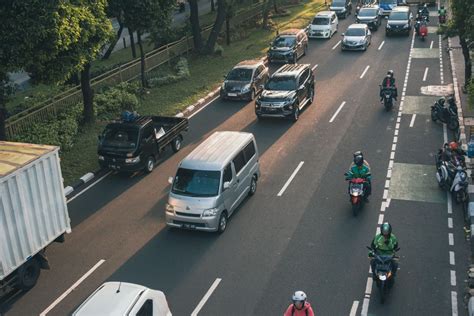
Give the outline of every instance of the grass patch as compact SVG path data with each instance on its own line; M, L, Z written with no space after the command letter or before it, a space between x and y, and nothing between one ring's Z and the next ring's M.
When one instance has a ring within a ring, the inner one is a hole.
M140 114L149 115L173 115L195 102L220 85L225 74L236 64L242 60L265 56L269 44L275 35L275 31L259 29L248 31L249 35L246 39L234 42L230 46L222 45L224 49L222 56L202 56L190 54L188 58L191 77L175 83L150 89L143 96L138 110ZM94 126L84 127L78 136L74 147L69 151L61 154L61 163L65 185L69 185L85 173L98 168L97 155L97 135L101 133L106 123L98 122ZM276 18L272 20L280 30L286 28L304 28L316 13L324 8L323 0L314 0L289 8L290 15ZM162 73L170 72L170 67L163 65Z

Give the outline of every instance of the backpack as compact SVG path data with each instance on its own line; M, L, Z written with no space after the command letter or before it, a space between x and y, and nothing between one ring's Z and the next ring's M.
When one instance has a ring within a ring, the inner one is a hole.
M293 304L292 309L292 316L294 316L295 312L295 307ZM305 312L306 316L308 316L308 309L305 309Z

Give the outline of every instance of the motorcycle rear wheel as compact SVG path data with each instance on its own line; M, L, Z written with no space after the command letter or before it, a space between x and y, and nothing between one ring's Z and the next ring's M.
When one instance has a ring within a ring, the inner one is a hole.
M448 122L448 126L447 126L450 130L454 131L458 129L459 127L459 121L457 119L453 119Z
M352 210L354 218L356 216L357 216L362 206L362 202L360 200L358 203L354 204L352 204Z
M431 118L433 122L436 122L438 119L437 111L433 111L432 109L431 114Z

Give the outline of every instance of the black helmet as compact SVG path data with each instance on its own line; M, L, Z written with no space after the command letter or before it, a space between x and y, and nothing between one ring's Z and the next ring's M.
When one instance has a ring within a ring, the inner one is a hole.
M356 151L353 155L353 160L355 165L359 166L359 167L363 165L364 161L363 155L361 151Z
M394 76L394 71L393 70L389 70L387 73L387 75L388 75L393 78Z
M455 100L452 95L447 98L448 104L453 105L457 104L455 102Z
M382 224L381 223L380 230L382 235L386 236L390 236L392 229L391 225L387 222L386 222Z

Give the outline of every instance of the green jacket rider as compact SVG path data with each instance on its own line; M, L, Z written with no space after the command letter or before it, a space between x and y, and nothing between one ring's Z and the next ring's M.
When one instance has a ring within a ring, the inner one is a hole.
M354 178L362 178L367 180L365 187L366 193L364 197L366 200L371 193L371 178L370 167L369 163L365 160L361 151L356 151L353 155L353 162L350 167L348 172L346 174L346 180L350 180Z
M374 257L374 253L380 255L384 255L389 256L394 255L398 248L398 241L396 237L392 232L392 227L387 221L380 226L380 233L376 235L371 244L372 251L369 252L369 257ZM372 258L371 263L371 268L374 281L376 278L375 272L376 268L376 260ZM398 269L398 265L397 260L392 260L392 271L395 277Z
M439 16L445 16L446 14L447 13L445 8L443 7L445 6L441 6L439 10L438 11Z

